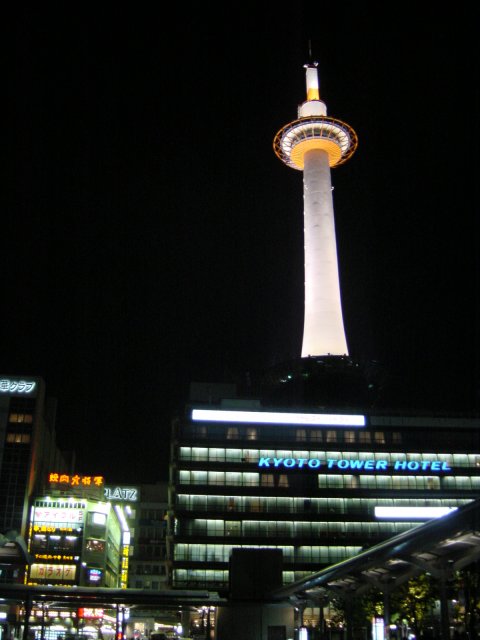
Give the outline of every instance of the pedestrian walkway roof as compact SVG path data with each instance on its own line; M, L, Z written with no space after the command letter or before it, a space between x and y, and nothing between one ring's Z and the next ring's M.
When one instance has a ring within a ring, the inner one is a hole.
M447 576L480 558L480 500L475 500L440 518L425 523L367 549L356 556L341 562L274 591L271 595L274 600L283 601L287 599L295 601L315 600L321 598L328 598L329 594L358 595L375 586L383 591L392 589L418 574L427 572L435 576Z

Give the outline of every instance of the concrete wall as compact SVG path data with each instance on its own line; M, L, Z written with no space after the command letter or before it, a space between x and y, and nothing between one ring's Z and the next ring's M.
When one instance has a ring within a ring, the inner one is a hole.
M227 607L219 607L217 613L215 640L270 640L294 640L294 608L289 605L271 605L234 603ZM279 635L273 635L275 631L271 628L269 633L269 627L283 627L285 631L283 638L281 629L275 630Z

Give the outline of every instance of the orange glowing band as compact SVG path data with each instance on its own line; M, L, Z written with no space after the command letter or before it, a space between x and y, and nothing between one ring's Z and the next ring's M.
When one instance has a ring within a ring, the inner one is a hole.
M72 486L91 486L102 487L104 484L104 478L101 476L81 476L77 474L71 475L54 472L50 472L48 478L49 483L54 484L62 484Z

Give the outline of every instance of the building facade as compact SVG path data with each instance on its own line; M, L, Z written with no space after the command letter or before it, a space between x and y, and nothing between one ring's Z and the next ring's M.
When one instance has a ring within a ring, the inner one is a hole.
M28 531L29 513L29 505L34 495L39 491L48 470L54 468L64 471L68 471L68 463L55 444L55 400L46 398L45 383L41 378L0 375L0 533L15 532L25 540ZM0 581L5 582L20 582L24 580L25 566L0 566Z
M279 548L283 555L283 585L359 553L368 547L468 502L480 496L480 418L473 416L343 410L263 406L259 401L223 400L213 404L191 404L173 426L170 486L169 549L172 560L172 585L177 588L229 589L229 563L233 548Z
M33 499L28 540L28 548L33 560L28 571L28 584L50 584L60 586L82 586L119 588L127 586L130 537L129 529L121 507L104 499L104 479L100 476L86 476L55 473L49 473L46 491Z
M168 482L160 482L155 484L143 484L138 487L138 501L135 508L136 512L132 537L133 547L130 559L129 587L150 590L162 590L167 588L166 528L166 518L168 506Z

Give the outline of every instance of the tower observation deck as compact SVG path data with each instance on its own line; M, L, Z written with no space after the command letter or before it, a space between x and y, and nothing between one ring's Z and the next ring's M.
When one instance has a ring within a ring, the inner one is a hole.
M320 98L317 63L305 65L307 94L306 101L298 107L298 119L287 124L276 134L273 145L276 155L288 166L303 172L304 202L305 296L304 332L301 357L324 355L349 355L343 321L339 279L330 168L345 163L353 154L358 144L357 134L348 124L327 115L326 105Z

